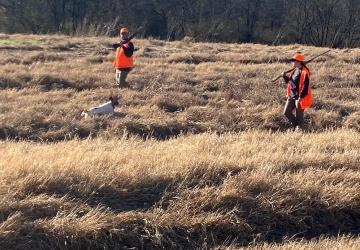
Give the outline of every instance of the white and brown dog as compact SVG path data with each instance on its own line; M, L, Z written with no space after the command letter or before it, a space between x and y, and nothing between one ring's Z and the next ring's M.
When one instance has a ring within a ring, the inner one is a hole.
M88 116L101 115L101 114L114 115L115 113L115 107L119 105L118 98L116 97L110 97L108 102L105 103L96 107L91 108L88 110L82 112L81 115L82 117L87 118Z

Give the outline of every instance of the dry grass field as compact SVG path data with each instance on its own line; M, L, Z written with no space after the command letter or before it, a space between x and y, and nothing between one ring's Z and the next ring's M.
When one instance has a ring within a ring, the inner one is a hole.
M89 38L85 37L73 38L58 36L4 36L0 37L0 97L2 101L0 105L0 138L24 139L35 141L57 141L77 137L81 138L106 134L112 137L121 137L124 133L137 135L144 138L149 137L164 139L184 133L200 133L211 131L220 133L245 131L251 129L282 131L288 129L288 125L282 114L285 97L285 85L280 81L274 85L270 82L272 78L291 66L287 61L295 51L300 50L309 58L326 50L325 48L304 47L297 45L277 47L247 44L222 44L179 42L168 42L153 40L135 40L135 45L139 49L136 53L136 67L128 77L133 89L122 90L114 88L114 72L111 65L114 53L106 47L116 40L109 38ZM309 130L317 132L342 127L360 129L360 105L357 100L360 95L360 49L348 50L335 50L311 63L312 81L315 91L316 102L312 109L307 112L306 124ZM121 99L118 114L115 118L103 117L87 120L80 120L80 111L102 103L108 99L110 95L118 95Z
M252 44L228 44L194 43L190 41L169 42L154 40L134 40L136 51L136 66L128 77L132 89L119 89L114 86L114 74L111 64L114 54L108 47L114 42L115 38L18 35L0 35L0 249L210 249L354 249L360 249L360 103L360 49L339 49L317 59L310 65L315 98L315 105L306 112L306 130L302 132L291 132L282 112L285 101L285 85L280 81L273 85L270 79L291 67L287 60L296 51L300 50L309 58L328 49L293 45L276 47ZM105 102L111 94L121 97L116 116L102 116L85 119L80 117L81 111Z

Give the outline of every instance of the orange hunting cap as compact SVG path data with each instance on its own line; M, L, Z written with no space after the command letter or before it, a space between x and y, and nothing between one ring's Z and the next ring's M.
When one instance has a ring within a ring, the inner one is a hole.
M304 56L299 52L295 53L296 54L292 57L291 61L295 61L304 62L305 60Z
M120 33L129 33L129 31L127 27L124 27L120 29Z

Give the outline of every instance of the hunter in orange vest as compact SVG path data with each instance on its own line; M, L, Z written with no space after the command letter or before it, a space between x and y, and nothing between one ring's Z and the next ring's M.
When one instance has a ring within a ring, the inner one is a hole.
M296 130L301 129L303 125L304 110L312 105L313 101L312 91L310 84L310 72L304 62L305 60L304 56L300 53L296 53L291 60L294 68L288 77L284 72L283 77L287 85L287 100L284 111L284 114L292 124Z
M133 43L129 40L129 32L127 28L122 28L120 31L121 41L119 45L116 50L116 55L115 59L113 63L113 66L116 70L116 83L119 88L125 88L130 87L128 83L126 81L127 76L133 67L134 65L134 61L133 57L134 47Z

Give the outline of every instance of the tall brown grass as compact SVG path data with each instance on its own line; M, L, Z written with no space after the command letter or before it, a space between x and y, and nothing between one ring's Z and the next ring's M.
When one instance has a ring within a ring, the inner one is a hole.
M290 133L273 133L254 131L238 134L217 135L209 134L186 136L164 142L152 140L143 141L139 139L106 140L102 139L64 142L55 144L3 141L0 145L2 160L0 164L0 186L1 194L0 219L0 243L8 248L22 247L24 241L33 248L85 248L108 248L131 246L141 248L189 248L219 246L244 246L254 242L279 242L285 239L324 237L343 235L357 235L360 223L360 177L358 165L360 158L360 138L357 132L344 130L314 134Z
M295 51L302 50L307 59L327 49L295 45L274 47L254 44L229 44L195 43L191 41L168 42L153 40L135 40L136 66L128 77L132 89L118 89L114 87L114 74L111 64L114 54L109 48L114 39L109 38L20 35L0 36L0 54L0 249L117 249L121 248L234 249L245 247L252 249L359 249L360 207L360 139L359 78L358 74L360 49L336 50L310 64L312 82L316 99L313 107L306 112L306 131L302 133L288 131L289 126L282 114L285 97L285 87L283 83L270 84L270 80L289 67L288 59ZM104 102L112 95L120 96L120 105L115 116L100 116L88 119L81 119L81 111Z
M326 239L314 240L309 242L303 241L294 242L290 242L286 244L280 245L271 245L267 244L260 246L249 247L248 249L259 250L261 249L278 250L324 250L322 249L331 250L348 249L355 250L359 249L360 243L358 239L354 239L350 237L338 237L340 238ZM232 249L231 247L227 249Z

